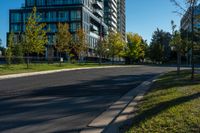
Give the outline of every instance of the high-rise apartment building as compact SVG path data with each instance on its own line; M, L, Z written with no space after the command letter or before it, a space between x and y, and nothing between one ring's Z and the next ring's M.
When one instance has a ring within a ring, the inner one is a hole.
M181 29L188 39L192 39L189 37L191 37L192 25L192 18L191 14L192 16L191 8L188 8L188 10L186 12L183 16L180 23L181 23ZM194 24L193 22L194 26L193 24L194 28L194 32L198 31L196 30L200 28L200 23L198 17L199 19L200 11L200 4L194 7ZM193 49L188 49L188 51L186 55L187 55L187 62L188 64L192 64L192 53L194 57L196 52L198 53L199 52L198 48L194 48L196 49L191 50ZM197 38L195 37L195 39L199 39ZM197 58L196 56L195 58Z
M125 0L117 0L117 13L118 11L117 16L117 28L118 32L122 34L123 39L126 40L126 16L125 11L126 13L125 8Z
M110 32L117 32L121 33L122 36L125 41L126 37L126 23L125 6L125 0L104 0L104 20L107 25Z
M54 47L55 43L55 34L57 31L57 25L60 21L60 23L69 23L70 31L73 35L80 28L84 29L87 35L87 39L89 50L88 54L92 56L95 46L101 35L106 35L104 33L108 33L108 31L121 32L123 36L125 33L125 0L118 0L121 2L117 4L117 0L25 0L25 4L19 9L14 9L10 10L9 17L9 32L15 32L15 42L19 38L18 35L24 32L26 27L26 23L29 16L34 6L37 8L37 11L41 18L40 23L46 23L46 29L48 29L48 42L46 50L47 56L55 55L56 52Z
M117 12L118 14L117 9L117 0L104 0L104 20L108 27L110 32L116 32L117 30Z
M181 29L186 31L190 32L192 28L191 17L191 10L192 9L188 8L187 12L184 14L181 20ZM200 4L197 6L195 6L194 11L194 27L199 28L200 28L200 23L198 19L198 17L200 14Z

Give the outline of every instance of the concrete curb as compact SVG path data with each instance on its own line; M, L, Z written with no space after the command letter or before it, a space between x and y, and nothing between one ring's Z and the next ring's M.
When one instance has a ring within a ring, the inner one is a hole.
M126 94L116 102L108 108L108 109L95 119L89 124L87 129L82 130L80 133L119 133L119 129L126 120L128 120L129 116L128 114L134 111L136 106L138 102L139 101L143 98L144 94L148 91L151 85L155 80L157 78L163 74L156 76L146 81L145 81L137 87L133 89ZM125 114L127 115L124 115Z
M48 74L56 73L61 72L74 71L78 70L82 70L97 69L112 68L128 67L135 67L133 66L103 66L101 67L93 67L77 68L68 69L52 70L47 71L33 72L27 73L13 74L0 76L0 80L15 78L24 77L39 75Z

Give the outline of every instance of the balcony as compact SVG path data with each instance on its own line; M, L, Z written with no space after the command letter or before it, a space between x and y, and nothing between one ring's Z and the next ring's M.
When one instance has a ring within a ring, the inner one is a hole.
M96 0L93 4L93 6L94 8L103 9L103 3Z
M96 17L101 17L102 19L103 15L103 12L101 10L95 9L94 9L93 13L94 11L94 15L98 16Z
M98 27L96 27L96 26L91 24L90 29L92 31L98 31Z

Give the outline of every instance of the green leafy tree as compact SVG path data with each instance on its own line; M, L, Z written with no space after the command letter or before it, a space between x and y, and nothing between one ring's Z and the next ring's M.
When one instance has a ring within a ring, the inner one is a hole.
M108 35L109 51L109 55L111 56L112 60L112 64L114 64L114 59L116 56L120 56L123 51L125 46L125 42L124 42L120 33L116 33L112 32Z
M109 47L108 39L106 38L102 39L104 40L99 40L95 48L95 51L96 53L99 57L99 64L103 63L102 62L102 58L104 57L105 58L108 54L109 49L108 45Z
M9 66L12 62L13 53L14 41L14 34L12 31L8 36L8 45L6 51L6 55L5 53L6 57L7 65Z
M195 11L196 7L199 2L199 0L184 0L185 5L181 5L179 1L175 0L170 0L174 5L180 9L180 11L175 11L175 13L179 13L178 14L183 16L184 14L188 14L189 18L188 19L191 25L190 31L191 33L191 47L189 51L191 52L191 62L192 66L191 77L192 81L194 78L194 71L195 67L194 58L195 40L195 25L199 20L199 15L195 15ZM190 7L187 9L185 9L185 7Z
M18 43L14 45L13 50L13 54L15 57L15 63L24 63L23 54L23 49L21 43Z
M72 36L70 32L69 31L69 25L65 23L66 24L63 24L59 23L58 26L58 32L56 34L56 43L55 47L59 53L60 59L62 54L62 53L67 52L68 54L69 56L71 51L71 47L70 45L72 40ZM60 62L60 67L61 65L61 60Z
M79 61L83 61L83 59L86 55L88 51L88 47L86 39L86 34L83 29L78 29L76 32L75 41L73 47L74 50L78 57Z
M125 50L125 56L129 63L132 64L134 60L135 61L137 60L141 57L143 57L144 51L142 51L142 37L137 34L129 33L127 35L127 42Z
M171 40L171 34L167 32L165 32L162 30L157 29L153 34L152 39L150 45L150 59L154 62L165 62L169 60L171 52L170 42Z
M139 59L145 61L143 60L149 58L149 47L147 41L148 40L143 40L142 38L142 42L140 46L141 48L141 50L139 55Z
M44 28L46 25L47 24L39 23L40 19L41 19L39 15L37 15L37 11L36 7L34 7L32 12L28 19L26 26L24 37L22 37L24 42L22 43L23 45L23 50L25 55L26 53L27 57L27 69L29 66L29 55L32 53L36 53L37 55L42 54L44 53L45 49L45 44L47 44L48 40L46 33L46 30L45 32Z
M172 37L171 44L172 48L176 51L177 55L177 74L179 75L180 74L180 70L181 58L181 53L183 48L182 47L182 42L181 33L177 31L176 30L174 34L173 35L173 39Z
M173 50L175 50L177 54L177 72L178 76L180 73L181 57L185 52L187 47L187 43L185 43L185 41L182 37L181 32L175 30L176 28L176 24L175 26L174 21L171 21L172 29L172 39L170 43L171 46Z

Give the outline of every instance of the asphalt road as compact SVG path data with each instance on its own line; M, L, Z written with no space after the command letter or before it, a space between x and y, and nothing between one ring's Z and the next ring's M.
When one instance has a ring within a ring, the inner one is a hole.
M10 79L4 80L0 80L0 133L61 133L59 132L69 133L78 132L87 127L88 124L122 96L132 89L144 81L156 75L173 69L174 68L162 67L140 66L133 66L135 67L113 68L101 69L81 70L42 75Z

